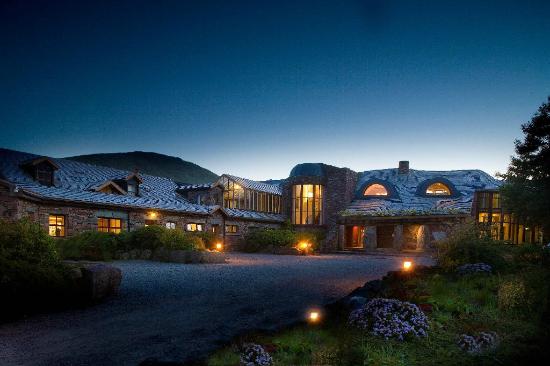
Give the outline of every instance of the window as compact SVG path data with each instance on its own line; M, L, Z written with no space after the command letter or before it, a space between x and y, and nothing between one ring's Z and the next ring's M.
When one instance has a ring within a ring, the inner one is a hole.
M65 235L65 217L62 215L49 215L49 228L48 232L50 236L55 237L64 237Z
M228 233L233 234L238 232L238 225L225 225L225 232Z
M321 225L323 221L322 215L323 185L304 184L302 185L294 185L292 191L292 206L293 224L300 225Z
M50 170L52 169L45 166L43 167L37 167L36 174L36 180L41 184L48 186L52 186L53 184L53 170Z
M98 231L103 232L115 233L117 234L121 232L121 219L105 218L100 217L99 219L98 217Z
M176 223L174 222L169 221L167 222L166 222L165 226L167 227L165 228L171 229L175 229L176 227Z
M128 182L127 187L127 194L135 196L136 194L136 185L132 183Z
M451 191L450 190L445 184L438 182L439 183L434 183L428 186L426 190L426 194L429 195L446 196L451 195Z
M242 186L223 176L221 181L224 187L223 196L223 207L228 208L248 210L275 213L281 213L281 199L280 195L252 190Z
M203 224L197 223L190 223L186 224L186 231L203 231Z
M376 184L372 184L367 187L364 193L364 196L388 196L388 192L386 188L383 185L375 183Z
M212 224L211 228L212 232L212 233L217 234L219 234L220 230L220 225L218 224Z

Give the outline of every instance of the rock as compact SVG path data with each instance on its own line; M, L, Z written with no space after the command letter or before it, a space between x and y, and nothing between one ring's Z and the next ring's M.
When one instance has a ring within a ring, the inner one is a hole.
M94 264L81 268L83 283L85 287L85 290L90 300L94 301L98 301L117 293L122 279L122 274L121 270L115 267L103 264Z
M367 298L359 296L354 296L349 298L347 303L348 307L352 309L353 310L358 309L362 307L366 304L367 300Z
M167 260L168 262L177 263L187 263L187 251L181 250L173 250L168 252Z
M202 263L214 264L225 263L226 261L226 256L224 253L220 252L202 252Z
M80 279L83 277L82 270L81 268L71 266L70 273L70 275L71 279L75 280L79 280Z

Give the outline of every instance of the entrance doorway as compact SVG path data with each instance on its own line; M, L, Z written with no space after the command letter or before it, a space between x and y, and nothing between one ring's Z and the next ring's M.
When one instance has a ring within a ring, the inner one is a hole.
M364 228L359 226L346 226L345 241L345 249L358 249L363 248L363 242Z
M382 226L377 226L377 247L380 248L392 248L393 246L393 240L394 226L392 225L384 225Z

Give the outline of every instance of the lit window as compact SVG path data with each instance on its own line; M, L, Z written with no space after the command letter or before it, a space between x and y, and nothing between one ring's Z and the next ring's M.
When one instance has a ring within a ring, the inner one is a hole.
M322 214L323 196L323 185L304 184L302 185L294 185L292 192L292 223L298 225L321 225L323 222Z
M49 228L48 232L50 236L55 237L64 237L65 235L65 217L62 215L49 215Z
M364 193L364 196L387 196L388 192L384 186L380 184L372 184L367 187Z
M165 223L166 227L166 228L171 229L175 229L176 227L176 223L174 222L169 222L171 221Z
M228 233L233 233L233 234L238 232L238 225L225 225L225 232Z
M189 231L203 231L203 224L193 223L189 223L187 224L186 225L186 230Z
M445 184L437 182L437 183L430 184L426 190L426 194L429 195L439 195L444 196L451 195L451 191L450 190Z
M99 219L98 217L98 231L103 232L115 233L117 234L121 232L121 219L105 218L100 217Z

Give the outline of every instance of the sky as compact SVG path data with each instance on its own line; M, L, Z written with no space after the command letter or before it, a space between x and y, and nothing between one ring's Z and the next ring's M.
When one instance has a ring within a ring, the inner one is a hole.
M505 170L514 151L513 140L521 137L521 124L527 122L550 94L550 1L403 1L383 0L326 2L322 1L27 1L3 0L0 5L0 146L55 157L104 152L151 151L180 157L218 173L228 173L253 179L286 178L294 165L303 162L322 162L359 171L397 167L398 160L409 160L412 169L482 169L491 174Z

